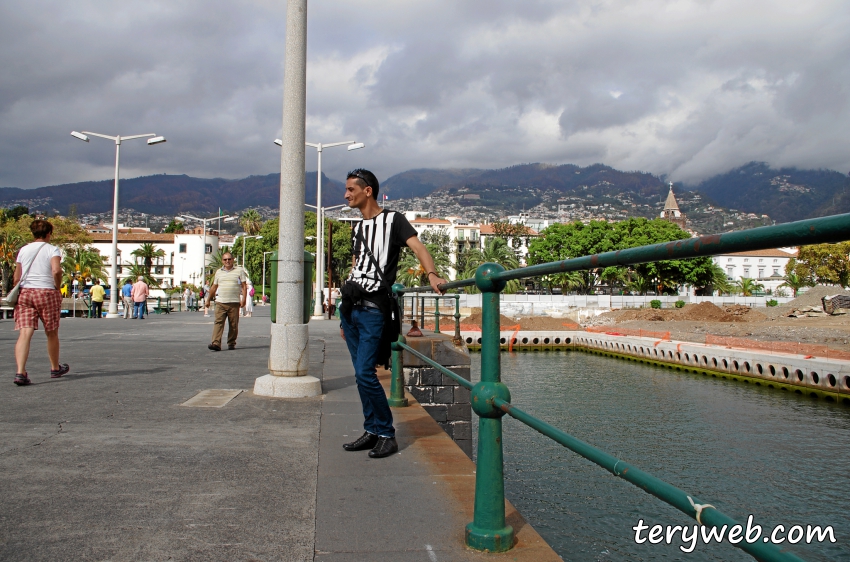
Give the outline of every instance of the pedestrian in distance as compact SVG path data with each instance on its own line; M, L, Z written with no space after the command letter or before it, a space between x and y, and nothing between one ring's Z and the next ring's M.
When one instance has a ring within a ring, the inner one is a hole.
M102 310L105 294L105 290L100 284L100 279L97 278L93 279L93 284L90 290L91 302L91 306L90 311L91 317L100 319L102 316Z
M15 284L20 283L20 290L14 312L15 328L19 333L15 349L17 371L13 381L18 387L31 384L26 367L32 338L40 318L47 338L47 350L50 363L50 377L54 379L62 377L70 371L69 364L59 364L60 343L58 335L62 297L59 288L62 280L61 253L60 249L50 244L53 230L52 224L45 220L37 219L29 225L35 241L21 248L16 259L16 267L13 280Z
M209 307L208 303L210 302L208 296L210 288L205 282L201 290L201 300L204 304L204 316L209 318Z
M351 272L341 291L342 296L340 332L348 347L353 365L364 418L364 435L342 447L348 452L370 449L369 458L382 458L398 452L392 415L386 396L377 376L376 365L389 366L390 344L397 339L401 329L401 320L397 302L390 289L395 281L401 249L406 246L413 252L428 275L431 287L441 294L438 286L447 282L436 272L433 259L413 228L403 214L381 208L378 204L379 182L372 172L361 168L348 173L345 190L345 199L349 207L359 209L363 219L352 228L353 260Z
M131 279L126 279L121 291L122 300L124 308L124 319L129 319L133 313L134 305L132 294L133 285Z
M149 287L145 281L143 276L137 276L137 282L132 286L133 314L132 319L144 319L147 299L150 293Z
M205 304L208 309L211 302L215 298L214 324L212 341L207 348L213 351L220 351L225 319L228 324L228 332L227 345L230 350L235 349L238 333L239 311L246 301L247 295L247 277L244 270L240 267L234 267L234 260L232 254L226 252L222 257L223 267L216 271L212 284L207 294Z
M191 302L192 291L191 290L187 285L183 293L184 305L186 311L189 311Z
M253 300L254 300L255 290L250 278L248 278L246 272L247 291L247 295L244 306L244 317L252 317L254 305Z

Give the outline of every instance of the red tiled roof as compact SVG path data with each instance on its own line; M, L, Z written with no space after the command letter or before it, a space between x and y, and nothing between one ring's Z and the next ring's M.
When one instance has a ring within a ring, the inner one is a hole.
M447 220L443 219L431 218L426 218L420 217L411 221L410 220L411 224L433 224L450 225L451 223Z
M793 258L797 255L777 249L768 249L766 250L760 250L748 251L726 254L723 255L755 257L772 257Z

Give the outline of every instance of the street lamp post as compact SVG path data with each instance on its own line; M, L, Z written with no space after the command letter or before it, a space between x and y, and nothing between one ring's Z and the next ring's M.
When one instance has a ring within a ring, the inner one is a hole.
M117 297L118 293L117 279L118 275L118 253L117 249L118 243L118 221L119 183L119 168L120 146L123 141L141 138L154 137L148 139L147 144L152 145L166 142L165 138L154 133L126 136L112 136L85 131L81 132L72 131L70 136L89 143L89 135L114 141L116 146L114 186L113 217L110 281L110 301L109 308L106 318L119 318Z
M263 299L265 296L266 271L265 263L267 254L274 253L274 251L268 251L263 253L263 269L262 284L262 288L263 294L262 292ZM261 299L263 305L265 305L265 301Z
M305 206L316 209L317 218L316 255L316 303L314 306L314 315L310 318L315 319L323 319L322 304L324 296L323 294L324 284L322 264L324 261L324 212L344 207L343 211L349 211L350 209L347 204L343 204L320 208L316 206L305 203ZM328 260L328 270L330 263ZM329 288L329 297L330 295L330 286Z
M245 268L245 257L246 239L263 239L262 235L253 235L251 236L245 236L241 237L242 239L242 260L241 264L244 270ZM246 271L247 274L247 268Z
M317 177L317 244L316 267L316 297L312 319L323 319L322 302L324 279L324 237L322 199L322 155L323 149L337 146L348 145L348 150L355 150L366 146L362 143L356 143L356 141L344 141L342 142L330 143L326 144L305 142L306 145L316 148L318 156Z
M206 257L207 253L206 251L207 231L206 222L218 219L225 219L230 217L232 215L218 216L207 218L200 218L190 215L180 215L180 218L186 219L190 219L202 222L203 233L202 236L202 256L203 254L201 280L202 287L206 276L207 259Z

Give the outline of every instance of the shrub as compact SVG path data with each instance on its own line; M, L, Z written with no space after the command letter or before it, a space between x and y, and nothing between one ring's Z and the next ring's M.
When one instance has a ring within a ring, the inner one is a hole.
M657 299L655 299L650 301L650 304L651 308L656 309L660 309L662 305L661 301Z
M685 304L686 303L682 300L677 300L675 303L675 307L678 308L683 308Z
M766 306L770 307L774 307L778 305L778 301L774 299L771 299L766 301Z

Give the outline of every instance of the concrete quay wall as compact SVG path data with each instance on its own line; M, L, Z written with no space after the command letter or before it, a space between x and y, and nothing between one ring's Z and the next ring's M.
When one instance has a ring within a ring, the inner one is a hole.
M506 350L513 339L513 350L534 351L564 349L575 349L669 367L677 370L759 385L817 397L850 405L850 361L820 357L766 352L761 350L736 349L690 342L658 340L654 338L579 331L501 331L500 336L501 347ZM463 340L470 349L480 349L481 332L462 332Z

